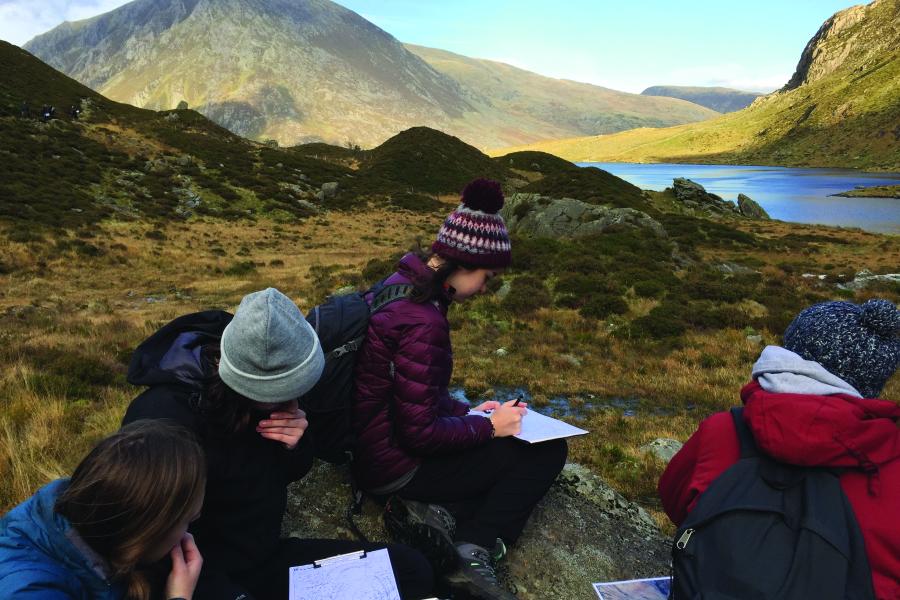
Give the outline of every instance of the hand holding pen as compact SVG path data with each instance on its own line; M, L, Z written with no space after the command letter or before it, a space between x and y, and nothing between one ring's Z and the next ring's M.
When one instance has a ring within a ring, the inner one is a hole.
M502 404L494 402L497 406L494 408L489 417L494 429L494 437L504 437L518 435L521 431L521 425L522 419L527 411L526 405L522 401L521 396L513 400L508 401Z

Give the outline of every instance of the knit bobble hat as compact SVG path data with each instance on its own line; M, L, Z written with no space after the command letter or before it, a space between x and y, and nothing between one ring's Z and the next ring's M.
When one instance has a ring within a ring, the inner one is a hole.
M900 364L900 311L892 302L876 298L859 305L841 301L827 302L811 306L800 313L788 327L784 335L783 347L796 353L805 359L820 363L827 370L853 386L866 398L876 398Z
M457 261L465 265L477 268L506 268L511 262L510 240L503 218L498 214L504 203L504 197L499 182L486 179L477 179L467 184L462 194L461 205L448 216L438 232L437 238L432 247L432 252L444 258Z
M232 320L222 333L219 376L226 385L243 396L262 403L280 403L300 397L312 388L320 377L324 367L324 355L316 333L303 316L297 305L276 289L270 288L244 296Z

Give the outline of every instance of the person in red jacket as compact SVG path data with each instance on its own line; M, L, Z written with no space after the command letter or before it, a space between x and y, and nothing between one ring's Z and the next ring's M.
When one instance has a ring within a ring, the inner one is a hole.
M510 264L510 242L503 219L498 213L504 201L499 183L482 179L467 184L460 205L445 221L428 255L411 253L401 259L398 271L386 279L384 283L412 285L412 295L390 303L373 315L356 364L353 421L357 442L353 465L356 480L365 491L378 496L393 496L388 509L399 503L414 524L432 528L426 532L449 562L460 566L447 577L452 584L479 598L511 598L495 576L493 556L503 554L504 544L517 541L530 514L566 463L567 447L564 439L530 445L510 437L520 432L525 406L489 401L474 408L492 412L489 417L469 413L469 405L453 399L448 392L453 362L449 323L446 316L449 305L486 291L487 281ZM443 505L462 504L466 510L449 513Z
M900 364L900 310L887 300L871 300L861 305L845 302L827 302L807 308L799 314L784 333L783 347L767 346L752 368L752 381L741 390L745 418L761 451L777 460L791 465L837 468L843 471L839 481L854 511L864 539L877 599L900 600L900 406L894 401L876 399ZM739 443L730 412L720 412L707 418L670 462L659 482L658 490L666 513L676 525L681 524L710 484L739 459Z

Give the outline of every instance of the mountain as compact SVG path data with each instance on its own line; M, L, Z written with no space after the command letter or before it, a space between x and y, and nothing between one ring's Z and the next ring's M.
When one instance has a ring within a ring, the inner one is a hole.
M584 83L545 77L501 62L471 58L442 50L407 44L406 48L424 60L436 70L453 80L459 85L466 99L484 115L491 115L491 123L483 123L486 128L499 123L512 135L524 138L537 132L541 137L557 137L564 131L573 135L610 133L643 126L662 127L670 124L708 119L718 115L714 112L693 104L667 98L649 98Z
M722 87L672 86L651 86L641 92L642 95L678 98L701 105L721 113L728 113L743 109L751 104L756 98L764 94L753 92L749 92Z
M328 0L136 0L110 12L83 21L66 23L30 41L25 48L52 66L110 98L153 110L175 109L182 101L238 134L258 140L273 139L284 145L316 141L371 147L412 126L423 125L439 129L480 147L493 147L575 135L594 134L641 126L662 126L710 118L715 113L679 100L644 97L542 77L495 63L479 63L495 75L485 82L465 76L444 57L438 69L364 18ZM518 101L512 91L506 101L497 102L505 90L520 89L520 84L532 86ZM440 53L417 49L423 55L435 57ZM510 78L495 76L506 71Z
M465 182L483 175L505 180L508 168L454 137L425 127L401 133L370 152L314 143L278 149L239 137L192 110L150 111L110 100L48 66L23 49L0 40L0 221L13 220L27 242L28 231L35 227L82 228L107 218L154 221L187 218L196 215L231 219L261 216L290 221L331 209L351 209L371 202L391 204L409 210L427 211L446 208L429 196L441 193L458 193ZM42 105L57 106L56 118L45 122L39 118ZM82 113L74 119L69 108L78 105ZM31 114L23 115L23 102Z
M784 88L757 100L748 108L705 122L660 129L640 129L611 135L570 139L500 150L496 154L522 149L540 150L578 161L683 162L847 167L875 170L900 170L900 0L876 0L866 5L855 6L839 12L826 21L806 47L794 75Z

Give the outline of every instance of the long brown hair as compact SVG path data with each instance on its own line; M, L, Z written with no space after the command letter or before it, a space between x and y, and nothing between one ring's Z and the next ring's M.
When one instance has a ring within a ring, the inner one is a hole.
M147 600L150 595L149 581L138 565L153 546L161 543L177 524L185 520L204 490L206 478L206 465L203 451L189 430L157 420L140 420L128 425L98 443L76 468L66 489L56 501L55 510L67 519L85 542L110 565L112 578L126 583L128 599Z
M207 434L213 436L229 436L239 433L247 428L254 416L253 401L230 388L221 379L218 374L218 367L221 354L221 350L219 342L204 345L201 352L201 356L204 363L204 370L210 374L204 382L202 391L197 401L197 408L203 416L206 423Z

